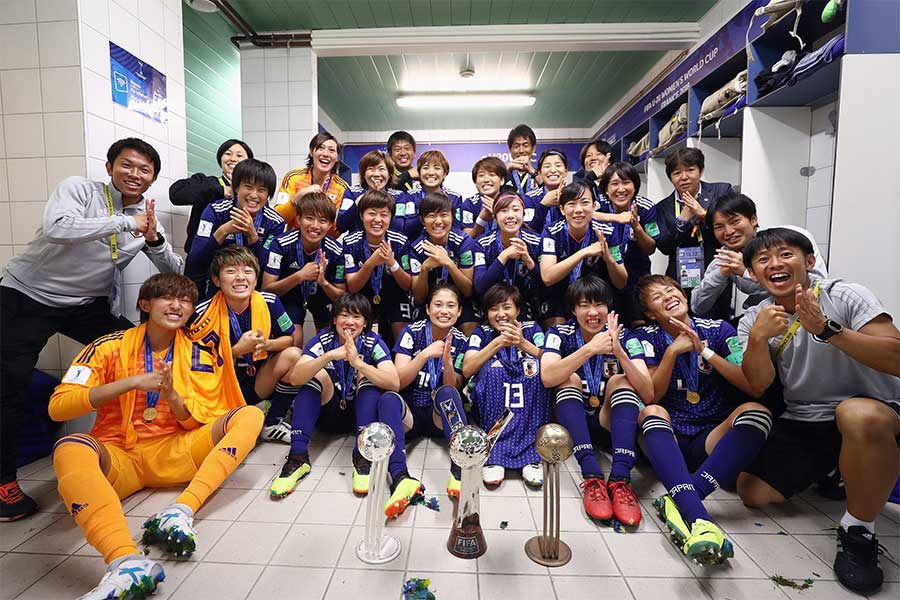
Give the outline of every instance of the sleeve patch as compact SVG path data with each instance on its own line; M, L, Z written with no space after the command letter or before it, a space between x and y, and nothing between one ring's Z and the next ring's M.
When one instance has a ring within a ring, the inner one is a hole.
M410 270L413 275L418 275L421 271L421 264L416 258L410 258Z
M400 258L400 264L403 269L407 271L411 270L410 269L410 261L409 256L404 254Z
M344 280L345 276L345 267L342 265L337 265L335 269L335 277L336 281L340 281Z
M62 383L71 383L86 386L89 379L92 373L92 369L90 367L83 365L73 365L70 366L62 380Z
M644 228L647 234L652 237L656 238L660 235L658 224L655 222L650 222L645 225Z
M377 361L381 361L386 355L380 344L376 344L373 349L372 354L373 358Z
M731 353L743 353L743 346L738 336L732 336L726 339L726 343Z
M649 340L644 340L640 342L643 347L645 356L649 358L655 358L655 350L653 345Z
M201 220L198 225L197 236L207 238L211 236L213 224L210 222L205 220Z
M545 348L559 351L561 344L561 339L556 333L550 333L546 339Z
M644 354L643 347L639 339L633 338L629 338L625 343L625 347L631 357L635 357Z
M345 211L352 207L354 203L352 199L348 197L344 198L341 203L340 210Z
M401 203L395 205L395 216L400 217L401 217L405 216L406 212L406 208L405 204Z
M621 245L609 246L610 253L612 257L616 262L621 263L622 261Z
M285 332L291 332L293 329L293 323L290 317L287 313L283 313L277 320L279 327Z
M469 349L473 349L476 350L482 348L482 342L481 338L478 334L473 332L469 339Z
M555 254L555 241L549 237L545 237L543 240L543 253L548 254Z
M355 267L355 261L352 255L353 254L346 253L348 254L344 254L345 264L346 268L350 269Z
M276 252L270 251L268 256L267 267L271 269L280 269L282 259L282 255Z
M314 357L319 357L323 356L325 352L320 340L318 341L308 350Z
M538 331L534 334L533 339L533 343L539 348L543 348L545 343L545 337L543 332Z
M458 353L455 360L454 365L455 369L457 370L461 370L462 368L463 363L464 359L464 354L462 353Z
M400 347L407 350L412 351L414 346L414 342L412 337L410 333L406 331L403 335L400 341Z
M475 266L484 266L485 264L485 257L483 252L477 252L475 255Z
M473 267L473 255L472 251L468 250L460 254L460 266L465 267Z

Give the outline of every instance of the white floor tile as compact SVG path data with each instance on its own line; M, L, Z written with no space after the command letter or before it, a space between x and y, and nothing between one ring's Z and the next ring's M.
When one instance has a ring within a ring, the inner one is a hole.
M629 534L607 533L602 534L622 574L629 577L690 577L691 573L687 562L679 551L663 535L655 534Z
M393 598L398 597L404 580L402 572L365 570L336 569L333 575L324 600L344 600L352 598Z
M892 515L900 515L900 512L892 512L898 505L887 503L881 514L876 518L875 523L876 532L879 538L886 537L895 537L900 536L900 524L897 523L897 517ZM846 510L846 502L842 501L830 501L817 496L814 498L808 498L807 501L816 509L822 512L834 523L839 523Z
M578 485L582 481L579 473L574 474L562 469L560 470L560 497L581 498L581 493ZM543 488L538 489L527 486L522 483L520 488L526 496L532 497L543 498Z
M77 598L89 591L96 586L106 571L106 566L103 560L97 557L70 557L34 584L18 597L23 600L45 600L59 598Z
M53 466L51 462L41 468L36 468L26 476L18 475L23 479L42 481L58 481Z
M280 469L269 465L241 464L224 482L221 487L224 489L269 489L272 480L276 475L280 473Z
M422 474L421 480L425 487L424 495L427 499L433 497L437 500L440 511L433 511L423 506L415 506L415 527L431 527L440 528L448 531L453 517L453 501L446 495L446 486L449 475L448 468L442 469L425 469Z
M278 500L272 500L268 488L258 492L240 516L239 521L246 521L280 523L293 523L307 501L314 493L306 491L296 491Z
M243 464L259 464L275 466L281 466L284 462L289 451L289 445L270 443L258 443L245 459Z
M14 551L21 552L55 554L73 554L86 543L82 532L72 517L64 516L63 517L24 543L16 547Z
M265 568L249 595L247 600L269 600L287 595L293 600L321 600L332 576L334 570L304 567L269 566Z
M837 552L836 535L831 534L823 535L795 535L798 540L829 566L827 570L830 572ZM884 580L888 582L900 582L900 567L897 563L900 557L897 552L899 546L895 543L885 545L894 557L892 560L886 553L879 557L879 563L884 574ZM822 576L828 579L833 579L834 575L827 575L819 571ZM884 539L880 542L884 545Z
M323 492L337 492L343 494L353 494L352 481L352 467L334 466L326 468L323 473L320 481L316 488L316 494Z
M711 579L766 578L767 576L746 553L737 542L732 541L734 548L734 556L722 564L713 566L703 566L690 562L689 567L697 577L702 579L707 578Z
M694 600L702 598L711 598L703 588L698 580L691 578L636 578L630 577L626 580L635 600L657 600L664 598L671 600Z
M732 537L768 576L779 575L789 578L802 579L813 576L812 572L816 572L829 579L833 578L831 568L791 536L783 535L761 535L739 534Z
M560 538L571 548L572 556L570 562L563 566L549 569L552 574L603 576L619 576L619 570L600 532L564 532Z
M868 596L870 598L880 600L885 599L895 599L900 596L900 584L894 583L885 583L878 591Z
M504 598L514 598L518 600L544 600L554 597L554 592L549 577L532 575L479 574L478 578L480 591L480 599L489 600Z
M365 527L353 527L345 544L338 563L338 568L345 569L361 569L405 571L412 532L412 528L398 528L384 531L384 533L397 539L400 543L401 551L397 558L381 565L373 565L363 562L357 557L356 551L359 544L365 537Z
M409 506L399 517L393 518L386 517L383 512L384 506L388 499L387 490L382 499L378 502L379 514L383 516L385 527L389 529L406 527L408 528L413 526L418 512L431 510L421 505L415 505ZM364 498L354 520L354 525L364 527L366 524L366 516L368 503L373 500L370 495Z
M803 500L794 497L789 503L771 505L762 510L788 533L805 533L812 534L821 533L836 525L836 521L816 510Z
M203 507L196 513L196 518L200 520L208 519L219 520L235 520L258 494L257 490L229 489L218 489L209 499Z
M775 534L783 528L761 510L748 508L739 500L718 500L706 499L704 503L713 521L729 534L741 533L756 534Z
M557 598L562 599L584 598L618 600L630 600L632 595L624 579L620 577L595 577L565 576L555 575L561 570L552 568L551 573L552 582Z
M37 503L40 511L54 513L66 513L67 511L58 494L56 482L35 480L20 480L20 488L28 495L32 497Z
M404 575L404 582L414 578L430 580L429 589L441 600L475 600L478 596L478 580L476 574L447 573L429 573L410 571Z
M32 462L27 465L20 467L17 471L17 475L20 480L25 479L30 479L33 474L42 470L49 466L52 467L52 457L48 456Z
M845 588L835 581L816 581L813 586L805 590L797 590L792 588L782 587L782 591L790 598L796 600L808 600L813 597L816 600L854 600L861 597Z
M351 528L344 525L325 525L303 524L291 526L269 563L273 565L313 567L332 567L336 565Z
M777 584L768 579L701 579L701 583L709 595L716 599L725 598L732 600L784 600L784 595Z
M446 546L450 530L418 528L414 528L409 552L408 569L425 573L438 572L453 572L476 573L476 560L458 558L449 553Z
M263 570L263 566L253 565L235 564L201 563L191 572L171 597L180 600L194 600L202 598L214 598L218 600L243 600L247 595Z
M2 523L0 539L0 551L7 551L11 550L42 531L46 528L60 519L71 518L66 515L56 513L44 512L39 512L29 517L8 523Z
M440 444L440 445L432 443L429 446L426 452L424 466L427 469L449 469L451 462L449 456L449 452L446 445Z
M128 510L125 515L147 517L152 515L172 504L181 492L183 488L156 488L141 501Z
M528 498L522 497L490 497L482 493L479 498L480 508L480 522L483 529L488 530L504 530L503 523L506 522L505 530L523 530L533 533L536 529L536 523L531 511Z
M362 499L346 493L317 492L310 497L296 519L296 523L333 524L353 524L357 511L362 504Z
M562 531L586 531L595 532L601 529L606 530L610 530L605 524L601 525L588 517L584 510L582 498L560 498L560 526ZM542 498L529 498L529 502L536 525L543 522L543 505Z
M501 574L525 574L548 575L548 568L530 560L524 551L524 547L527 540L534 536L534 532L505 530L507 531L484 531L487 548L486 553L477 559L477 569L480 574L488 573Z
M251 564L267 564L281 543L288 529L288 525L279 523L249 523L235 522L224 534L206 556L205 560L216 562Z
M67 558L59 555L21 554L11 553L0 557L0 598L6 599L14 598Z

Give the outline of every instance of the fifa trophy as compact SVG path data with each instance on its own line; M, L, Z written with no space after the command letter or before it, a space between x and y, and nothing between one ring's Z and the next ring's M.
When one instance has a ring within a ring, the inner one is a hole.
M371 564L383 564L396 558L400 553L401 549L399 540L392 536L384 535L384 516L382 509L384 498L388 458L394 449L395 441L394 433L387 424L375 422L362 429L358 437L358 448L363 457L371 461L370 474L371 485L366 504L365 538L358 544L356 551L357 556L361 561Z
M560 539L560 463L566 460L573 452L573 442L570 432L559 424L551 423L543 426L536 432L536 449L542 460L545 482L543 488L543 534L530 538L525 545L525 550L530 559L539 564L550 567L563 566L571 560L571 548Z

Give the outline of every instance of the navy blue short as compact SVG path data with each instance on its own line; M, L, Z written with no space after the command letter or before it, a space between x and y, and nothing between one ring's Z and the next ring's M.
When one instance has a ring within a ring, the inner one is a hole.
M353 401L343 402L340 394L336 392L333 396L331 400L322 406L319 418L316 424L316 429L323 432L337 434L356 433L356 421Z
M690 472L694 472L701 466L708 456L705 447L706 439L715 427L710 427L692 435L676 434L676 439L683 456L686 464Z
M407 441L421 437L438 437L443 438L444 434L442 428L435 425L434 420L434 406L422 406L420 407L408 407L413 416L413 425L411 429L404 434Z

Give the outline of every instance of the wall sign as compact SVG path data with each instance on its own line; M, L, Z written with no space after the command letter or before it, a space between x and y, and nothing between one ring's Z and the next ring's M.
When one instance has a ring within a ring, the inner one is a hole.
M111 89L113 101L131 111L139 113L160 123L167 123L168 117L166 86L166 76L148 64L112 42L109 42Z

